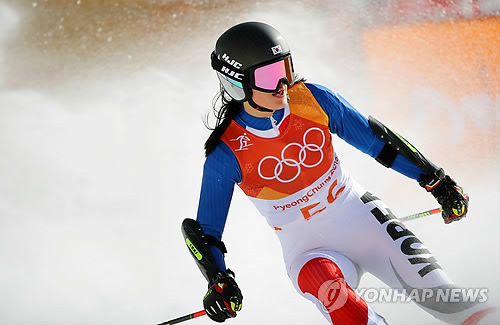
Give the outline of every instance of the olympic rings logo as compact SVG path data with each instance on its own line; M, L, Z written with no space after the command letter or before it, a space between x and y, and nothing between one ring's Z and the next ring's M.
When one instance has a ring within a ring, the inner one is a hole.
M259 176L263 179L268 180L272 180L276 179L282 183L289 183L295 180L300 175L302 167L311 168L318 166L323 161L324 155L322 149L325 143L325 136L323 132L320 128L314 127L306 131L303 136L303 145L298 143L290 143L284 147L281 153L281 159L274 156L266 156L259 162L258 169ZM268 176L263 175L261 168L263 164L266 160L271 160L276 161L276 165L274 168L274 175ZM314 131L320 133L322 137L321 144L311 144L307 143L307 137L309 133ZM280 177L284 169L284 165L295 168L297 168L296 175L289 179L283 179ZM294 146L301 148L298 155L298 160L290 158L286 158L286 150ZM320 157L318 161L314 163L305 163L308 152L320 152Z

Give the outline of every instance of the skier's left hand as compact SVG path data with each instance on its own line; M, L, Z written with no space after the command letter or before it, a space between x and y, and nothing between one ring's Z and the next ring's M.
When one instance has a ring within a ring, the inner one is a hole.
M463 188L457 185L457 183L449 176L447 175L441 180L431 177L424 178L420 181L420 185L433 195L441 206L442 210L442 216L446 224L459 220L465 217L468 211L469 196L464 192Z
M239 288L234 279L234 273L228 269L227 271L218 273L209 288L203 300L204 308L210 318L217 322L223 322L227 319L236 317L237 312L241 310L241 305L243 297Z

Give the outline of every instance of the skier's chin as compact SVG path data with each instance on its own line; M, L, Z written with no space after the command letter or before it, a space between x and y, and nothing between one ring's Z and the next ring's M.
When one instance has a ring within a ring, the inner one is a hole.
M282 86L278 91L272 93L257 91L259 90L253 90L252 96L255 104L260 107L264 107L275 111L280 110L287 106L288 102L288 95L286 86Z
M288 102L287 98L286 97L281 97L275 98L277 97L272 97L269 99L265 101L259 101L254 99L255 104L260 107L264 107L270 109L274 111L282 110L283 109L287 106Z

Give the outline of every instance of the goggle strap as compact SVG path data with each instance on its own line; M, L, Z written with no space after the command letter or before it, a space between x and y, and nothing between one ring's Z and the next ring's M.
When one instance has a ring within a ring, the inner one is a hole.
M242 82L245 77L245 74L240 72L234 71L232 67L225 64L225 61L223 61L217 58L217 56L214 51L211 55L211 65L213 69L228 77L229 78Z

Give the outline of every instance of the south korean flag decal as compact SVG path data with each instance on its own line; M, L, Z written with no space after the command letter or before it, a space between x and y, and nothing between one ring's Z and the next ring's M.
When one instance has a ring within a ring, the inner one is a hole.
M277 45L271 48L273 52L274 56L275 55L282 53L282 49L280 45Z

